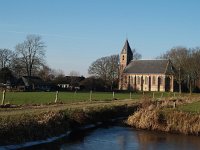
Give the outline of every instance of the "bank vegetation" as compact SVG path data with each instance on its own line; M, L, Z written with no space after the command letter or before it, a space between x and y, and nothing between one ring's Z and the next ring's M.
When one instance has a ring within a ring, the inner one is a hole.
M67 132L86 125L95 124L99 122L107 122L114 118L122 117L127 116L132 113L137 109L137 104L132 101L128 101L123 101L99 102L83 102L67 104L54 104L44 105L26 106L14 108L0 108L0 145L5 145L17 143L21 143L38 140L43 140L51 137L58 136Z
M177 100L166 101L160 102L162 103L156 102L145 102L140 109L133 114L133 115L129 116L127 120L127 124L133 127L148 130L152 130L168 132L173 133L180 133L190 135L200 135L200 115L199 111L186 111L185 111L181 109L183 108L187 110L186 107L190 110L193 103L197 104L199 101L192 102L191 100L183 99L175 99ZM177 106L174 105L175 101Z

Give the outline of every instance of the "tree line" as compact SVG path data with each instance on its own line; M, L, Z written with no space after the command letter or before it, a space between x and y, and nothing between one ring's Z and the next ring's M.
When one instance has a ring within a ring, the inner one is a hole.
M23 42L16 44L14 50L12 50L5 48L0 48L0 83L6 83L7 81L11 81L15 78L19 78L23 76L38 76L42 78L42 79L46 81L50 81L55 80L55 82L60 81L57 79L61 76L65 76L62 70L58 70L52 69L46 64L45 58L46 50L46 46L41 36L37 35L27 35L25 40Z
M28 35L24 41L16 45L14 51L6 48L0 48L0 83L4 83L9 80L12 80L13 76L17 77L26 76L37 76L41 77L45 81L54 81L57 83L61 82L65 76L62 70L58 70L52 69L46 64L45 60L46 46L41 37L37 35ZM175 81L177 82L179 91L180 92L187 90L191 92L195 91L197 83L200 78L200 67L199 63L200 59L200 47L192 48L188 48L178 46L180 47L174 47L167 51L163 54L156 58L170 59L174 67L174 73ZM88 89L93 89L110 90L117 89L118 85L119 73L119 55L112 55L110 56L102 57L98 59L91 63L88 70L89 77L82 81L81 85ZM133 48L133 59L140 59L141 55ZM79 76L79 72L72 71L69 76ZM77 83L75 78L70 82Z
M167 51L165 53L160 56L156 57L156 59L169 59L171 62L173 66L175 82L178 86L177 88L181 94L182 90L183 92L189 91L191 94L194 90L195 91L197 92L199 87L197 86L200 80L200 49L199 47L193 48L189 48L178 46L180 47L174 47ZM93 77L93 81L95 79L101 79L103 83L104 87L105 87L111 90L118 87L119 71L119 55L112 55L110 56L102 57L96 60L89 66L88 73L89 74ZM141 58L141 54L140 54L134 49L132 50L133 54L133 60L139 59Z
M118 88L119 74L119 55L117 54L109 56L99 58L92 63L89 67L88 72L88 74L92 76L91 80L93 80L92 84L96 78L96 81L98 78L98 81L101 80L101 82L97 82L97 83L101 83L101 87L103 85L105 90L111 90L116 89ZM134 49L132 49L133 57L133 59L139 59L141 58L141 54L140 54Z
M162 55L158 58L170 59L175 69L174 74L175 79L178 84L178 87L180 94L183 90L188 91L191 93L196 90L198 90L197 87L198 82L200 78L200 48L198 47L194 48L190 48L182 47L178 46L180 47L174 47L168 51L167 51Z
M15 51L13 51L9 49L0 49L0 62L1 66L0 67L1 69L6 68L12 70L12 71L16 76L20 76L25 75L30 76L38 71L40 67L44 64L45 50L45 45L40 36L34 35L28 35L25 40L21 43L20 43L15 46Z

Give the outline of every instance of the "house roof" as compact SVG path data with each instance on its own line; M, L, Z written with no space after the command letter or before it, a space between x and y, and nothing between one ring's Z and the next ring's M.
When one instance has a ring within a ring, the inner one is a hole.
M80 82L86 78L82 76L66 76L64 77L59 80L59 84L69 84L73 81L74 82Z
M33 84L35 84L39 85L44 84L44 82L40 77L34 76L23 76L22 79L23 83L24 81L25 86L29 86Z
M161 59L163 60L132 60L125 69L124 72L125 73L133 73L137 74L135 73L142 74L161 74L159 73L164 74L169 73L173 70L170 69L172 69L169 65L170 61L166 59Z

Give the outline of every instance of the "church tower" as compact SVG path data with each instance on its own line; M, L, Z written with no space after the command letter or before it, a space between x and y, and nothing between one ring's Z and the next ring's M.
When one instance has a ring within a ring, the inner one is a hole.
M123 90L124 89L126 85L123 84L126 83L122 81L125 79L127 78L123 75L123 72L126 67L130 62L133 58L133 54L129 44L128 40L126 39L123 49L121 51L120 57L119 72L119 90Z

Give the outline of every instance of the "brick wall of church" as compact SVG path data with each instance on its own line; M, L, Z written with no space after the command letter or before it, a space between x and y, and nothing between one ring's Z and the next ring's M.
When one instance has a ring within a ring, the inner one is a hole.
M167 76L164 74L144 74L146 75L140 74L131 74L127 75L124 75L123 78L123 83L121 83L120 87L123 87L120 89L125 90L130 90L147 91L161 91L163 92L167 90L167 85L165 84L169 84L169 91L173 91L173 80L172 76ZM166 80L166 78L169 78L169 81ZM168 82L170 83L165 83Z

